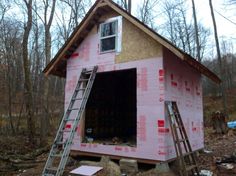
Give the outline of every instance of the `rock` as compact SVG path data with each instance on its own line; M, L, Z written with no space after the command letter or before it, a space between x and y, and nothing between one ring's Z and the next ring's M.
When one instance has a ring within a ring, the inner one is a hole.
M120 176L121 174L120 168L117 164L110 160L111 159L107 156L102 156L102 157L99 163L99 166L103 167L103 170L96 175L100 176L98 175L105 176L103 175L110 176Z
M121 172L129 175L133 175L138 172L138 167L137 160L127 159L121 159L119 163L120 164L120 168Z
M105 166L105 170L107 171L107 174L105 175L110 176L120 176L121 175L121 171L119 165L118 165L115 163L111 161L110 160L108 164L106 168Z
M103 167L107 167L106 166L110 161L110 160L109 156L102 156L101 160L100 161L100 165L101 163Z

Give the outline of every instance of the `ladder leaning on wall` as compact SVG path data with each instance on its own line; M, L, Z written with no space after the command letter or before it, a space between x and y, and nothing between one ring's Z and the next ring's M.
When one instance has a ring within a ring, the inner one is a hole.
M43 171L42 176L60 176L63 174L64 170L70 151L70 150L76 129L80 119L85 109L88 98L97 72L98 67L94 66L92 70L84 69L82 69L82 71L71 99L71 100L67 109L65 112L55 138ZM77 114L75 118L70 118L70 114L75 111ZM64 140L63 139L63 135L64 131L68 133L68 138ZM66 129L66 125L69 121L72 125L70 129ZM76 101L80 102L78 107L74 106Z
M180 175L183 176L188 176L190 172L192 174L190 175L195 175L200 176L199 171L198 165L196 159L195 154L192 150L191 145L186 132L181 116L178 109L177 103L172 101L166 101L165 104L168 114L171 130L175 148L176 153L179 166ZM182 146L185 150L185 153L183 153L182 148Z

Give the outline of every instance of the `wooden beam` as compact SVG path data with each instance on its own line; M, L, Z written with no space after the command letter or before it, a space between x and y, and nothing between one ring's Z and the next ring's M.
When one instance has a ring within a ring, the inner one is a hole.
M96 6L98 7L102 7L107 6L107 3L105 2L101 2Z

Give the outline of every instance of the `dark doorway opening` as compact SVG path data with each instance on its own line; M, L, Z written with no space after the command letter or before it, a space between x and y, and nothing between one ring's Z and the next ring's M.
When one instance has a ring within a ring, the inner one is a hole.
M126 70L107 72L97 74L86 106L85 115L84 138L83 142L87 142L100 143L108 145L123 145L136 146L137 126L137 102L137 95L136 91L137 83L137 78L136 69L129 69Z

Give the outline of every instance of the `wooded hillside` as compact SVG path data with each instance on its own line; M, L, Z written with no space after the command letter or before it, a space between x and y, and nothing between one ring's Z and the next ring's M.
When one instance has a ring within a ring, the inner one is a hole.
M80 22L86 12L93 2L89 0L45 0L41 1L33 0L2 0L0 4L0 86L1 90L0 95L0 134L27 134L32 144L35 144L35 136L40 137L40 143L45 144L45 138L50 132L54 133L63 113L64 89L64 79L51 76L46 78L43 74L42 71L69 36L73 30ZM221 39L219 40L221 55L221 67L219 67L219 57L216 53L214 41L212 38L214 31L204 26L197 18L196 10L194 4L194 0L188 3L178 0L166 1L144 0L136 7L136 11L131 13L136 16L142 21L167 38L175 45L201 62L223 78L223 86L228 97L235 96L229 93L234 91L236 84L236 57L233 45L234 41ZM217 85L204 78L203 84L205 96L217 97L221 102L222 92ZM117 3L126 9L130 9L131 2L121 0ZM162 19L164 25L155 25L158 18ZM235 5L233 0L231 4L226 4L224 6ZM159 11L163 12L159 14L155 12ZM229 107L231 102L227 100ZM219 109L224 110L223 105ZM210 42L212 47L208 46Z

